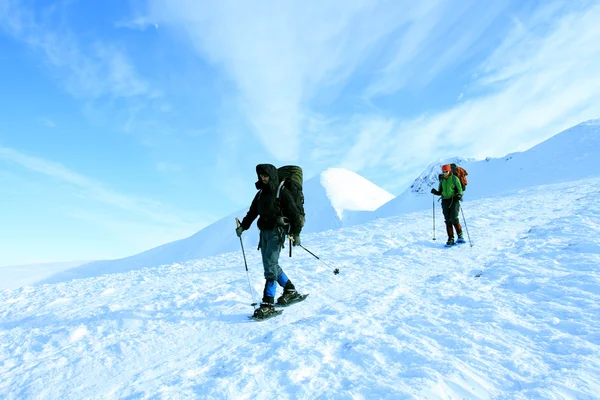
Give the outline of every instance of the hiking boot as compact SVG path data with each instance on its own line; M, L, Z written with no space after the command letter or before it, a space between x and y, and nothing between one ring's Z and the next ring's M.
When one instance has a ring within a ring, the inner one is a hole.
M459 240L464 240L464 236L462 231L461 231L457 233L457 236Z
M449 237L451 238L448 238L448 240L446 244L447 246L451 246L455 244L455 241L453 237Z
M277 304L282 305L286 305L292 302L298 297L301 295L294 289L284 289L283 293L277 300Z
M271 314L275 314L276 312L275 308L274 308L273 304L265 303L261 303L259 308L255 309L253 316L255 318L259 319L263 319L269 317Z

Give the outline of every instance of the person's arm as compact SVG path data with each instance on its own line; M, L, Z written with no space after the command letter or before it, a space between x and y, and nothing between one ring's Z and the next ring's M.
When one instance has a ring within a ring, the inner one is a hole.
M438 185L438 189L437 190L432 188L431 191L432 194L440 196L442 195L442 182L440 181Z
M255 197L252 202L248 212L241 222L241 226L244 230L248 230L258 215L258 199L260 192L259 191Z

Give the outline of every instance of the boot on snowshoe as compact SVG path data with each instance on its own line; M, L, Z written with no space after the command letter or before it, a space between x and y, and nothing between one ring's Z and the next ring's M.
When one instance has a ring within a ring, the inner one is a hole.
M274 314L278 314L278 313L275 309L274 305L270 303L263 303L265 302L261 303L259 308L255 309L253 316L253 318L260 319L265 319L270 317Z
M449 237L446 243L446 246L453 246L455 243L455 241L453 237Z
M296 301L301 295L294 289L284 289L283 293L277 300L277 304L280 305L288 305Z

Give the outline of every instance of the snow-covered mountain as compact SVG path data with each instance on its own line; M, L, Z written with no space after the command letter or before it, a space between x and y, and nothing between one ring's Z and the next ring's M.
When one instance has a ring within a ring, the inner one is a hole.
M471 399L597 399L600 392L600 270L600 202L600 173L595 164L600 151L600 121L592 121L569 130L525 152L480 162L460 160L469 171L470 185L466 202L469 244L444 249L442 240L435 240L431 210L403 212L356 226L346 226L353 207L376 207L377 201L356 203L326 194L335 188L322 174L304 190L313 198L330 201L320 212L337 217L315 225L303 237L303 244L321 259L299 249L292 258L282 257L281 264L300 291L311 295L305 302L285 309L282 315L264 322L248 321L264 283L260 253L247 250L248 276L239 250L197 260L64 282L0 291L0 399L165 398L250 399L290 398ZM436 178L440 163L427 170L413 186L411 195L431 206L430 188ZM213 227L212 235L230 236L234 225L232 215L222 227ZM443 222L437 218L436 223L439 238ZM342 229L323 230L338 223Z
M259 251L248 251L249 281L240 251L179 264L0 292L0 399L10 399L412 399L597 399L600 392L600 237L599 178L533 187L511 194L469 201L469 232L474 244L445 249L442 240L432 241L431 213L427 210L382 219L363 225L305 235L305 246L341 273L334 276L330 268L302 250L281 259L282 266L301 291L311 293L306 301L284 309L282 316L258 323L247 320L264 282Z
M354 218L354 224L363 223L371 220L432 207L432 197L430 190L438 187L438 177L442 165L453 162L465 168L468 172L468 185L464 197L464 201L490 197L502 193L511 193L534 185L566 182L593 176L597 176L598 162L600 158L600 118L579 124L558 134L526 151L513 153L501 158L488 158L482 161L477 161L460 158L453 158L433 163L416 179L409 189L389 202L383 205L374 212L360 213Z
M306 222L302 234L318 232L340 228L356 212L374 210L392 199L393 195L357 174L346 169L330 168L305 182L303 190L305 197ZM244 208L208 226L190 237L159 246L136 255L122 259L92 262L57 274L47 279L42 283L54 283L75 278L84 278L103 274L121 272L166 264L178 263L237 250L241 245L235 233L235 218L242 220L249 208ZM247 249L255 249L258 243L258 230L255 222L250 230L244 233L244 244ZM248 207L253 199L248 198Z

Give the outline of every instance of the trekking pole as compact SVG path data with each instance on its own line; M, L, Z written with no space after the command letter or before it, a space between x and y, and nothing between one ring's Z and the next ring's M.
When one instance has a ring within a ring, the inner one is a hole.
M331 268L329 265L322 260L316 255L309 250L304 247L305 246L299 245L302 248L325 265L330 268ZM335 275L339 274L339 270L340 269L336 268L332 271Z
M248 280L250 294L252 298L253 303L251 304L253 307L257 305L258 304L255 300L254 296L254 292L251 285L249 277L249 272L246 259L245 252L242 239L241 236L239 237L244 261L247 276ZM236 222L236 226L239 227L241 224L238 218L237 217L235 218Z
M462 204L460 208L461 209L461 213L463 217L463 221L465 225L466 231L469 239L470 247L474 247L473 246L469 233L468 228L464 214Z
M435 195L432 194L432 204L433 222L433 238L434 242L436 240L435 233Z

